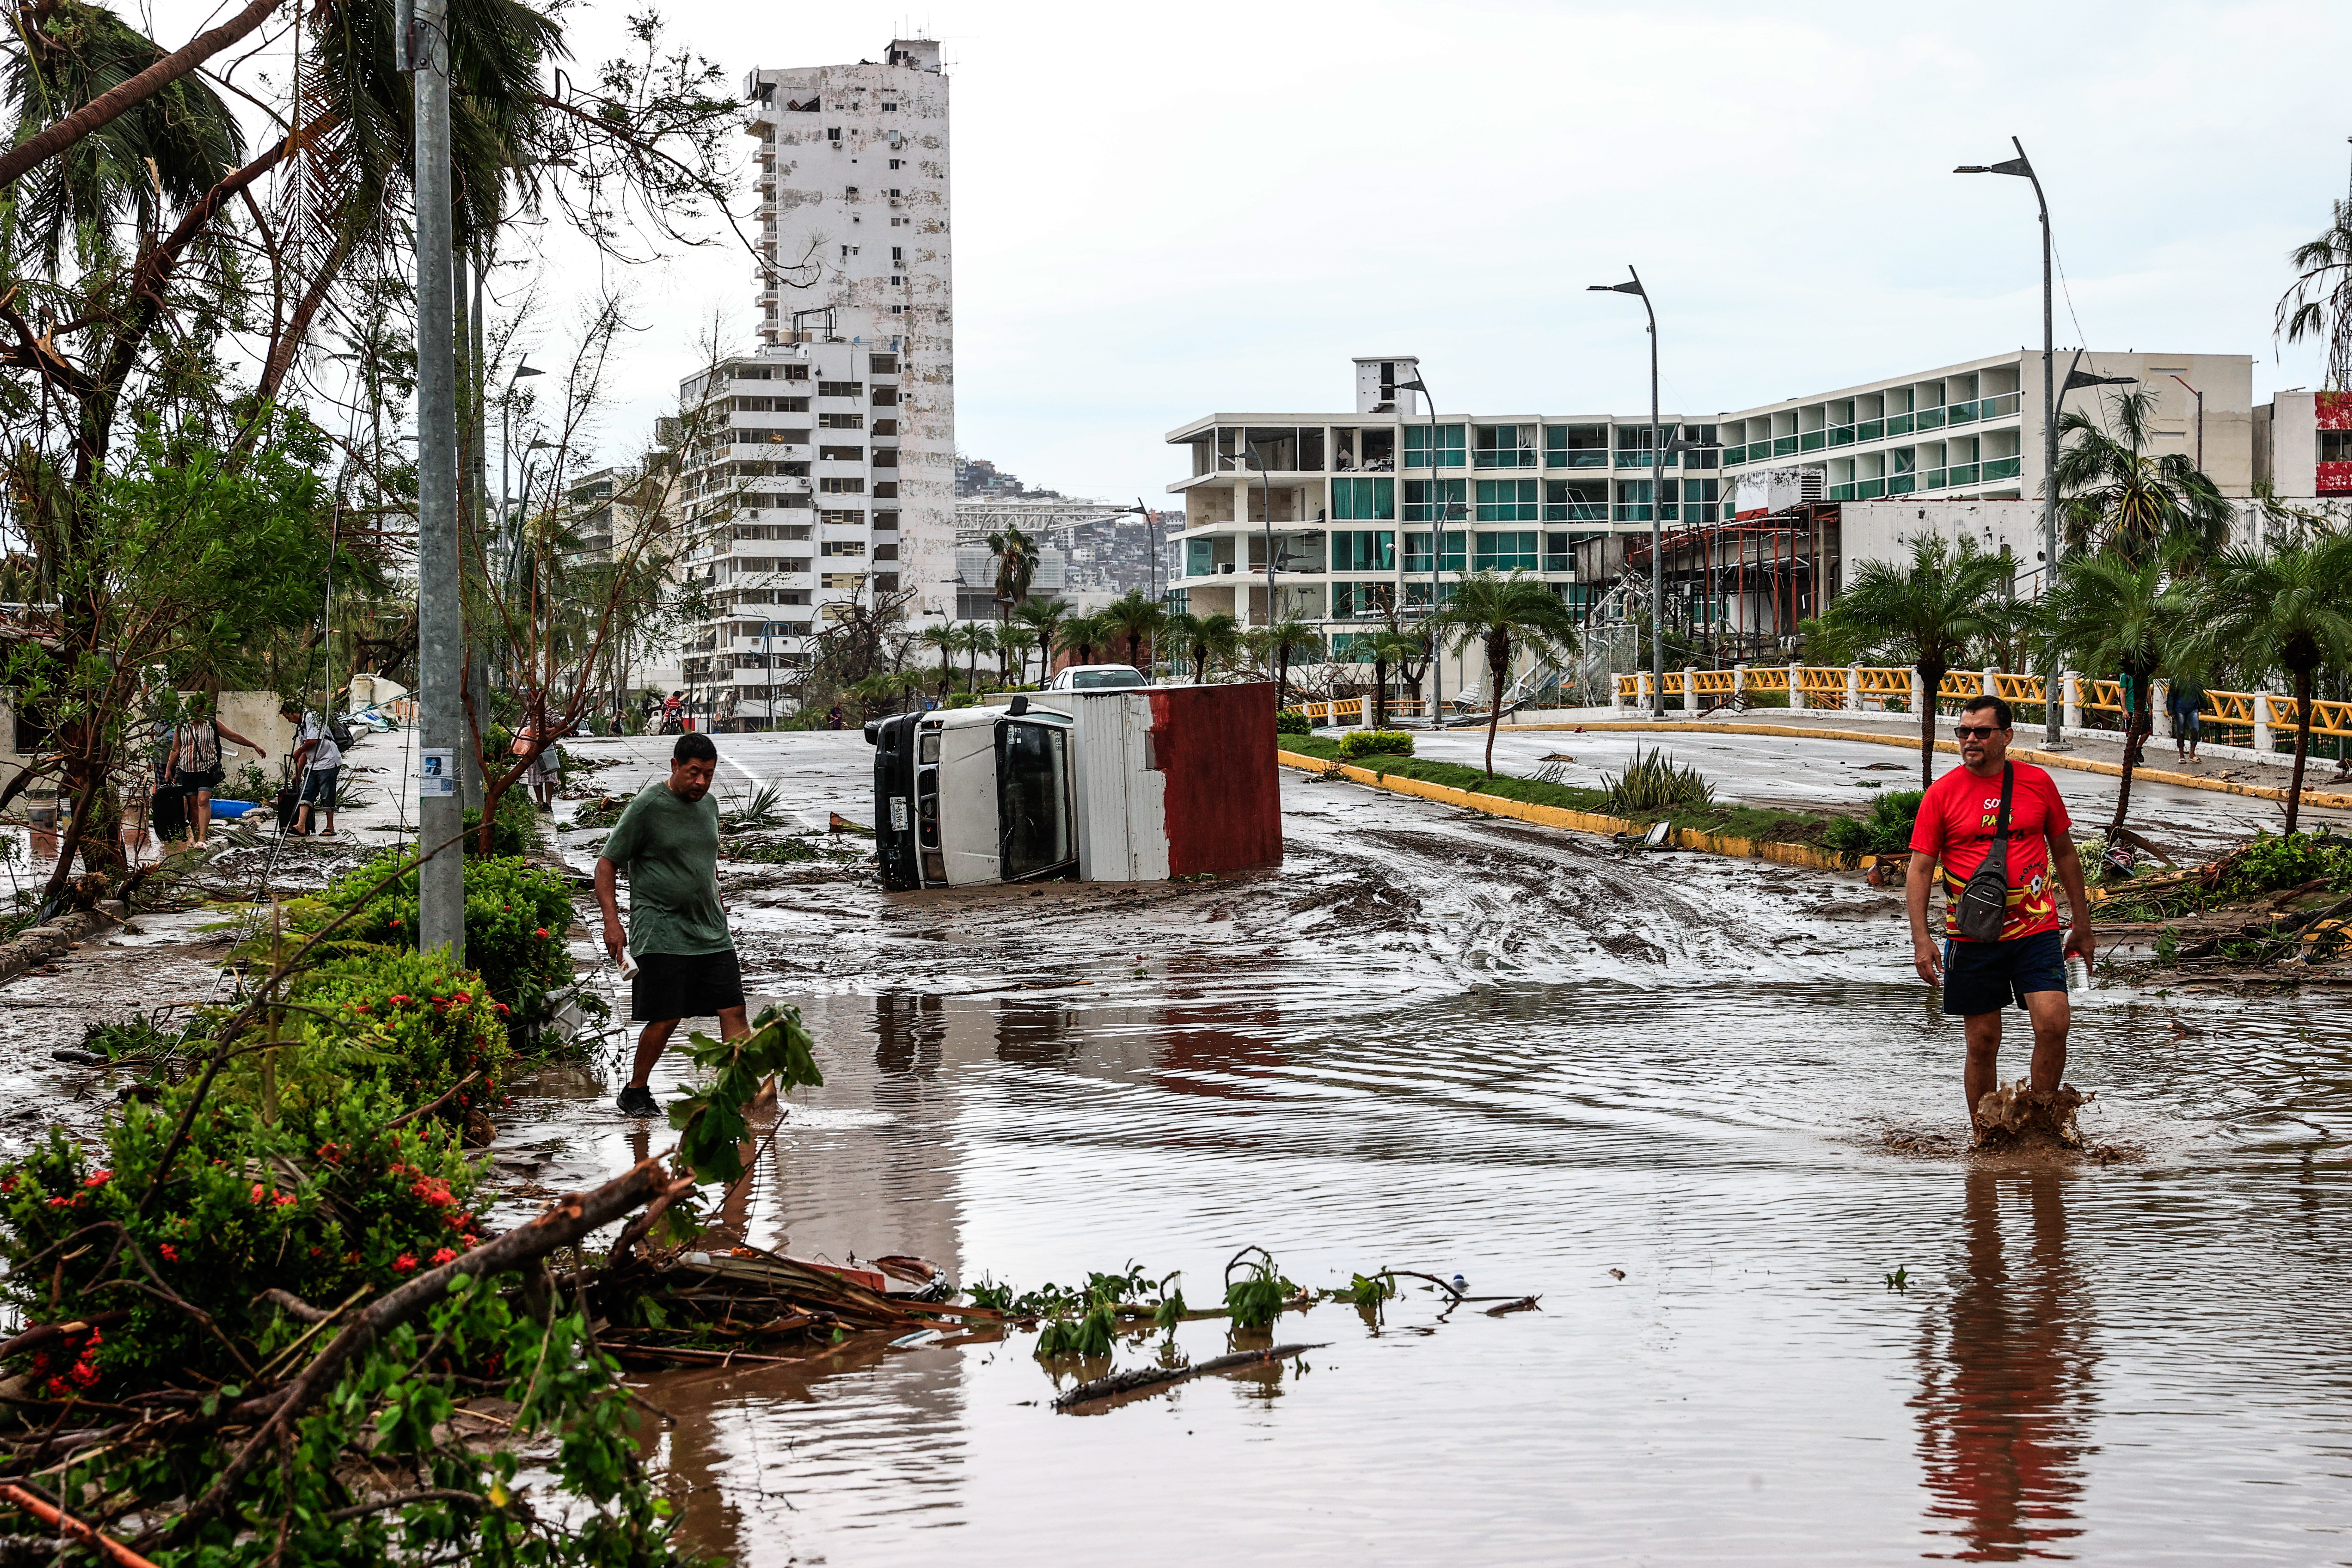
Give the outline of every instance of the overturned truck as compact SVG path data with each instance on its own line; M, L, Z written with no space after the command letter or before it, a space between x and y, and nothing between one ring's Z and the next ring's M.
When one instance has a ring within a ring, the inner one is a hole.
M1282 854L1274 686L1252 684L1043 692L1013 697L1004 705L901 715L868 723L866 737L875 747L876 825L883 881L893 891L1066 879L1099 881L1156 880L1278 864Z

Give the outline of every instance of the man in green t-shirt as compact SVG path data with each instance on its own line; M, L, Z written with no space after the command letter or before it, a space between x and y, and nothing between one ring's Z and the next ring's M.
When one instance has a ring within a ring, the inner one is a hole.
M596 864L595 881L606 949L619 963L625 945L635 959L632 1015L643 1024L630 1081L620 1092L617 1104L625 1115L644 1117L659 1111L648 1087L650 1075L681 1018L716 1016L724 1039L749 1033L740 970L719 892L716 869L720 837L719 806L708 795L717 765L716 747L707 733L688 732L677 739L670 778L646 787L625 807ZM626 874L632 889L629 930L625 944L616 899L616 874Z

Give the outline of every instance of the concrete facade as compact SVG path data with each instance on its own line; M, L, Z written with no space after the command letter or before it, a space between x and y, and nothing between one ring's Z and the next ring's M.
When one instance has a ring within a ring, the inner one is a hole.
M1523 571L1549 584L1573 608L1587 608L1614 576L1595 572L1603 560L1622 560L1614 535L1649 532L1654 505L1665 523L1716 521L1724 498L1711 452L1669 453L1662 475L1653 464L1648 415L1429 412L1410 390L1417 362L1405 355L1356 361L1357 408L1351 413L1214 413L1172 429L1165 439L1191 450L1190 473L1167 487L1184 505L1169 584L1171 603L1196 614L1232 613L1250 626L1268 624L1267 547L1274 552L1275 618L1304 618L1337 639L1382 624L1391 605L1408 616L1423 614L1464 574ZM1712 441L1715 427L1664 415L1664 437Z
M1923 497L1990 500L2039 498L2042 476L2042 353L2021 350L1719 415L1724 474L1731 481L1775 468L1818 468L1824 500L1835 501ZM2251 355L2130 352L2082 353L2078 368L2087 374L2134 377L2137 387L2081 387L2064 396L2060 411L2082 411L2112 430L2105 395L2132 389L2152 392L2150 454L2202 456L2202 466L2226 497L2246 498L2256 477ZM2079 363L2073 350L2060 350L2053 364L2058 384Z

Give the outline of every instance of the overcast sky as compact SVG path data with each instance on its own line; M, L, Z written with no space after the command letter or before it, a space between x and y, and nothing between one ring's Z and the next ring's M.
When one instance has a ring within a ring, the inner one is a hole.
M1647 407L1646 353L1638 300L1585 292L1638 265L1660 310L1666 408L1704 414L2037 343L2040 277L2032 189L2022 181L1948 173L2004 157L2021 135L2048 189L2069 290L2057 306L2060 344L2252 354L2255 395L2319 381L2318 354L2273 341L2289 247L2320 231L2347 184L2352 6L2321 4L1712 5L1226 3L1134 7L970 0L911 14L848 0L821 7L673 0L664 14L738 84L746 69L876 58L902 30L940 38L950 67L959 445L1036 483L1079 494L1158 498L1184 468L1165 430L1209 411L1348 408L1351 354L1418 353L1442 409L1632 412ZM753 288L742 252L717 247L641 269L623 405L605 426L615 457L672 402L699 321L725 310L749 342ZM570 22L583 66L616 44L622 0L583 0ZM555 291L584 274L567 261Z

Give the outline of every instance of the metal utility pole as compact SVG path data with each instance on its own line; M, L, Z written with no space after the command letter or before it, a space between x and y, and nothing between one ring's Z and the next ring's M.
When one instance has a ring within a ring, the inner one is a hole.
M2018 137L2011 137L2018 157L1993 165L1958 165L1954 173L2003 174L2027 178L2034 187L2041 224L2043 280L2042 301L2043 457L2045 593L2055 589L2059 560L2055 474L2057 438L2053 305L2053 247L2050 216L2043 190ZM2063 712L2058 685L2057 656L2053 648L2044 659L2045 746L2063 748Z
M418 0L402 37L402 65L411 72L415 94L417 351L420 766L419 784L420 946L426 951L445 947L460 963L464 954L464 862L461 808L454 763L465 739L460 697L464 634L457 515L457 417L451 147L451 107L446 0Z
M1629 264L1630 282L1589 287L1587 291L1612 291L1635 295L1643 300L1651 342L1651 458L1653 499L1651 503L1652 584L1652 712L1654 719L1665 718L1664 689L1664 618L1662 520L1664 445L1661 431L1657 332L1654 306L1634 268Z
M2200 474L2204 473L2202 458L2203 416L2203 395L2201 391L2192 386L2177 374L2170 376L2192 395L2196 405L2196 466Z
M1432 537L1430 614L1433 616L1442 609L1442 562L1452 510L1440 460L1443 445L1433 395L1416 365L1412 381L1397 384L1398 389L1418 392L1431 425L1427 450L1430 470ZM1426 640L1433 687L1433 696L1428 722L1432 730L1444 730L1443 651L1438 637L1432 636ZM1400 451L1395 465L1401 477L1405 465Z

